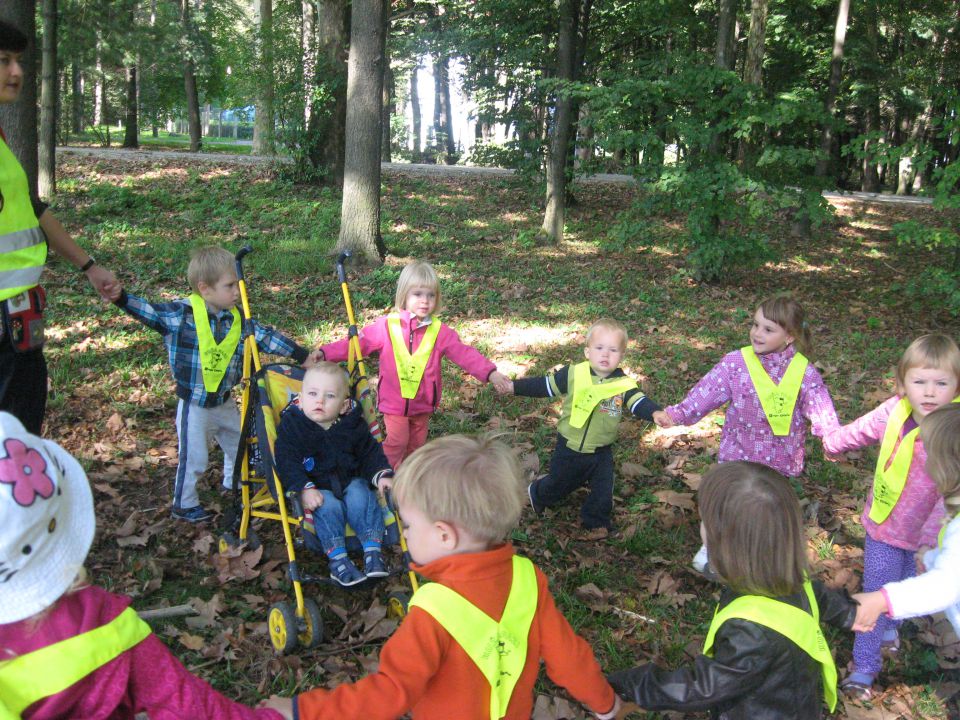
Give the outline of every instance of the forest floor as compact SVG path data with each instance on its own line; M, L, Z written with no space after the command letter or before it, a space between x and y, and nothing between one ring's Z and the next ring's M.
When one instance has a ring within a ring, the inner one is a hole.
M632 334L623 368L660 404L675 402L726 352L746 343L750 319L759 299L787 289L804 303L815 336L814 356L844 421L850 421L891 395L893 366L911 338L933 329L960 336L960 320L913 300L907 290L940 255L897 248L890 224L909 218L936 220L932 209L834 199L835 219L809 239L797 240L770 219L778 260L753 273L733 273L722 286L696 283L669 241L682 230L682 218L650 217L642 238L627 237L617 219L641 192L635 185L578 185L563 245L539 248L534 241L542 217L542 191L519 177L429 178L387 174L383 182L382 233L390 254L384 267L350 277L359 320L370 321L389 309L400 268L414 256L434 263L442 279L443 318L509 374L538 374L580 357L588 321L604 314L622 319ZM405 587L403 578L352 593L311 585L326 622L326 639L320 648L279 657L272 652L264 618L271 603L291 597L278 524L258 528L266 547L228 559L217 555L218 522L195 527L170 519L168 504L176 465L175 400L161 339L112 307L97 304L82 276L55 259L46 278L51 300L47 357L52 372L47 434L82 459L95 490L99 530L87 565L97 583L132 596L137 610L191 602L199 615L154 623L154 629L184 662L227 694L246 701L359 678L376 666L379 648L396 624L384 616L387 594ZM341 204L335 192L281 181L270 167L150 157L134 161L61 154L57 214L104 266L115 270L130 291L158 300L185 296L188 248L214 241L234 250L251 242L247 268L253 314L310 346L344 335L345 314L331 259ZM699 542L695 495L700 478L715 457L722 416L715 412L693 427L662 430L645 423L624 422L615 451L617 474L615 519L622 533L607 541L587 542L577 526L578 494L539 520L526 510L513 542L546 571L558 603L609 671L649 661L677 668L699 652L718 590L688 567ZM811 559L816 575L837 588L859 589L864 534L858 519L876 455L872 449L843 464L826 463L816 440L809 441L807 473L795 487L804 506ZM941 621L920 620L905 624L902 658L884 668L878 696L868 705L841 701L837 718L958 718L960 646ZM445 393L430 434L504 430L530 472L547 465L559 407L541 400L500 397L450 366L444 372ZM586 716L545 678L538 685L537 720ZM221 477L212 466L201 496L220 518L229 501L216 494ZM841 674L851 655L852 635L829 630Z

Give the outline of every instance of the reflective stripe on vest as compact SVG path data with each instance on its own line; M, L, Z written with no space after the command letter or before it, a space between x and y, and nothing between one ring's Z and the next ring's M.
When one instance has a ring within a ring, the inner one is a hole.
M597 405L604 400L637 388L637 383L629 377L622 377L609 382L594 384L589 361L585 361L573 366L573 393L570 420L570 425L575 428L582 428Z
M394 313L388 316L387 324L399 379L402 398L409 400L415 398L431 354L441 327L441 323L437 318L433 318L415 352L411 356L406 340L403 336L399 314Z
M800 392L803 379L809 360L798 351L791 360L778 385L774 383L760 361L752 347L748 346L740 349L753 385L773 434L777 436L785 436L789 434L794 411Z
M237 348L241 334L241 324L239 312L236 308L231 308L233 319L232 325L226 336L221 342L217 343L211 330L209 317L205 301L199 294L194 293L189 296L196 328L203 380L205 389L209 394L217 392Z
M913 429L904 436L897 445L903 426L912 413L912 408L907 398L902 398L896 405L888 418L884 432L874 476L872 506L868 516L874 523L881 524L886 520L902 494L913 458L915 442L919 433L919 427ZM960 395L951 402L960 402Z
M421 586L413 596L410 605L420 607L431 615L456 641L476 665L490 685L490 720L498 720L506 714L512 693L526 663L528 636L537 607L538 589L533 562L515 555L512 562L513 578L508 598L499 623L453 590L439 583L431 583Z
M704 654L712 658L714 636L723 623L732 618L744 619L774 630L794 643L820 665L825 700L831 712L835 709L837 698L836 690L837 673L834 661L819 623L819 610L811 583L806 580L803 586L811 608L810 614L787 603L761 596L752 595L740 596L715 614L704 643Z
M30 199L27 177L22 167L6 143L0 137L0 187L3 197L3 205L0 211L0 300L5 300L38 285L47 256L47 245Z
M129 606L109 623L67 639L0 663L0 694L4 706L17 718L28 707L41 699L52 696L70 687L139 643L151 634L151 629Z

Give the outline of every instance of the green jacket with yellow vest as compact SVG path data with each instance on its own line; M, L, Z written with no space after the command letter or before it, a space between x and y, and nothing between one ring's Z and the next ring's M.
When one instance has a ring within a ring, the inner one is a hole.
M618 425L625 411L637 418L652 421L652 414L662 408L643 394L635 382L631 382L619 367L606 378L601 378L590 368L589 376L594 387L614 383L631 386L611 397L599 401L581 424L576 418L575 403L577 396L576 376L586 377L584 369L577 373L578 364L571 364L545 376L514 380L514 393L519 396L536 397L553 397L564 396L561 418L558 424L558 432L564 439L568 448L581 453L593 453L599 448L610 445L616 440Z

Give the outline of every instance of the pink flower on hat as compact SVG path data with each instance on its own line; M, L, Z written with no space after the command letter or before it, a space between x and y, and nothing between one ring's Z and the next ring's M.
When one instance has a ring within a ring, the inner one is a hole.
M32 505L38 495L46 500L54 493L54 483L46 473L47 463L43 456L35 449L27 446L20 439L8 438L3 443L8 456L0 460L0 483L13 484L13 498L21 506L28 507Z

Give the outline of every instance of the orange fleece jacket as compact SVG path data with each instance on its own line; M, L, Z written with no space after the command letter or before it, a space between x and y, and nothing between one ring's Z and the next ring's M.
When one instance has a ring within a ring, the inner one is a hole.
M490 686L472 660L428 612L414 606L381 651L379 671L352 684L342 685L332 690L316 689L301 694L294 699L298 720L392 720L411 710L415 720L489 720ZM596 713L609 712L616 698L587 642L578 636L555 605L544 574L536 568L538 592L537 610L528 636L528 656L505 716L508 720L530 720L533 708L533 691L541 658L545 663L548 677ZM413 568L423 576L452 588L495 620L500 620L512 582L512 545L506 544L485 552L453 555Z

